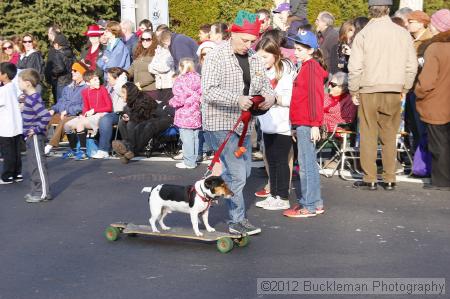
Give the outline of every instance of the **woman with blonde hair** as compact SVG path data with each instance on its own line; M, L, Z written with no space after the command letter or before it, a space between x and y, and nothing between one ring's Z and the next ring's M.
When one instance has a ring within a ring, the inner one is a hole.
M158 42L154 57L151 62L148 66L148 71L155 75L157 94L156 100L162 105L167 105L169 100L173 97L172 89L173 83L173 77L175 70L174 60L171 54L169 49L171 38L171 32L167 30L164 30L157 34Z

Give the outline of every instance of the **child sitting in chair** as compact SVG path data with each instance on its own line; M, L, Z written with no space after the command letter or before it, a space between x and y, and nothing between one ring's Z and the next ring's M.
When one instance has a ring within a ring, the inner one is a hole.
M94 131L94 136L97 132L100 119L106 114L112 111L112 101L110 95L105 87L100 84L100 80L94 71L88 70L83 76L85 82L87 82L90 86L82 91L83 107L81 115L71 120L65 124L65 130L68 137L70 148L63 156L64 159L71 158L75 158L75 160L84 160L88 159L86 152L86 129L90 129ZM80 146L79 150L76 150L78 140L80 142Z

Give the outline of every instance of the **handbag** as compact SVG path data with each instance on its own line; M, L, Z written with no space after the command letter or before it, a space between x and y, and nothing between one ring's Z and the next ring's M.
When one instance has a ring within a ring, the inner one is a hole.
M432 158L431 154L428 150L428 143L427 136L428 135L424 134L415 152L413 160L413 166L412 171L414 175L421 177L429 177L431 174L431 162Z

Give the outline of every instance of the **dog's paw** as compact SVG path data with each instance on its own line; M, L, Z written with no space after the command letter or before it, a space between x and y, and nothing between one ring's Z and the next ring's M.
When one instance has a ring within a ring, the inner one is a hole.
M207 228L207 231L210 232L215 232L216 231L215 228L209 227L211 228Z
M169 230L172 228L167 226L162 227L164 226L160 227L164 230Z
M197 232L195 233L197 237L202 237L203 235L203 233L199 232Z
M155 233L159 233L161 232L157 229L152 229L152 232Z

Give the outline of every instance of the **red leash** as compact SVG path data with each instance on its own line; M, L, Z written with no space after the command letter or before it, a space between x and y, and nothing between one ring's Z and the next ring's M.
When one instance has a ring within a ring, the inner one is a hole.
M251 120L252 112L256 112L260 103L264 102L264 97L258 95L251 98L253 103L252 107L246 111L241 111L241 114L231 130L229 131L224 140L216 152L204 176L205 178L211 174L213 167L216 163L220 161L220 156L224 148L231 136L235 131L241 122L243 123L243 129L238 142L238 147L233 154L238 158L239 158L248 150L243 146L244 140L248 130L248 126Z

